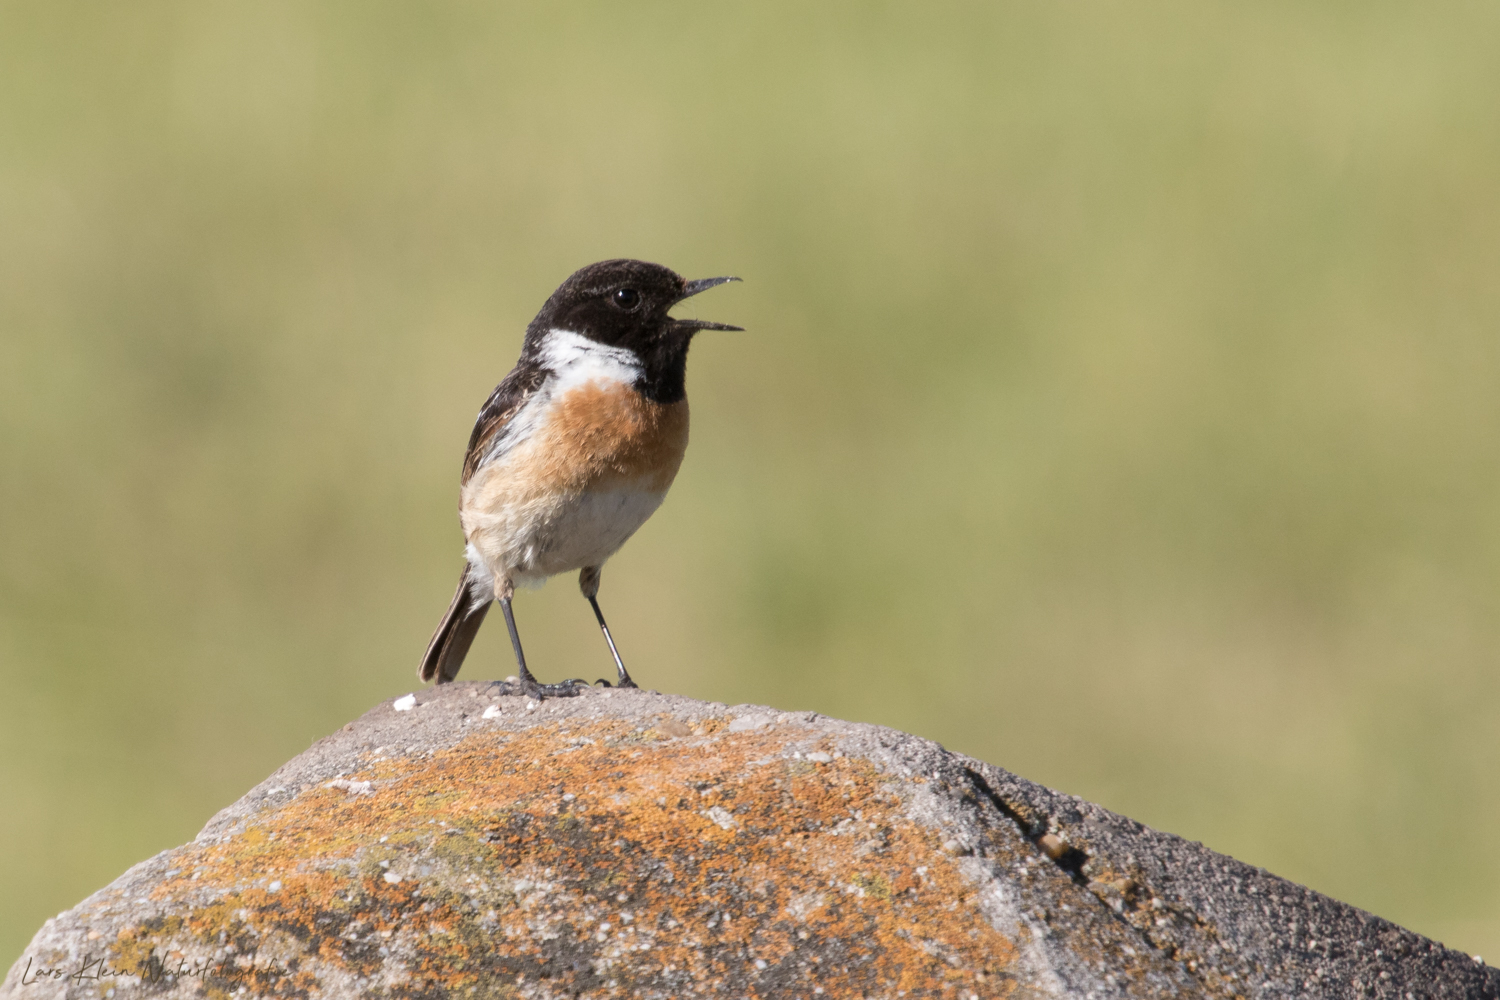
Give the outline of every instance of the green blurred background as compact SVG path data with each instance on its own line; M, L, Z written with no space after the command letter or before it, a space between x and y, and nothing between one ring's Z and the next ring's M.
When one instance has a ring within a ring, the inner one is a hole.
M1500 735L1500 7L1490 3L792 4L189 3L75 4L27 0L0 5L0 967L19 954L40 923L154 852L176 845L273 768L381 699L403 693L460 568L456 477L474 413L514 360L524 324L568 272L597 258L638 255L695 276L741 274L690 313L750 328L700 337L689 366L695 441L669 502L609 566L601 598L642 684L709 699L810 709L913 731L1307 884L1469 951L1500 957ZM571 579L518 599L528 649L542 678L608 675L607 653ZM490 625L464 669L466 679L511 673L503 629Z

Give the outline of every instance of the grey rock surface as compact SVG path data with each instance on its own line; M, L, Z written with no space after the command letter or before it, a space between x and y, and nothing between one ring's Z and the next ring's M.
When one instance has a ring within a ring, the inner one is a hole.
M729 707L647 692L599 691L539 704L464 682L384 703L300 755L211 820L195 840L142 863L42 928L0 986L3 998L171 996L858 997L1355 997L1500 999L1500 971L1374 916L1204 848L898 731L758 706Z

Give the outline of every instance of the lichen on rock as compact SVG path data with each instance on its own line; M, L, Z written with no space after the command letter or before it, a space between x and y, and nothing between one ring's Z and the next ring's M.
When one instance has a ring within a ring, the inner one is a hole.
M424 692L399 713L388 702L303 754L211 821L195 841L149 860L46 926L0 987L3 996L253 995L287 997L770 997L1289 996L1302 967L1265 961L1243 921L1227 920L1162 869L1161 856L1235 870L1236 863L904 734L798 713L721 706L641 692L601 691L539 705L470 682ZM1500 975L1438 946L1421 953L1470 996L1500 996ZM1366 930L1422 940L1383 922ZM1265 885L1291 885L1238 865ZM1330 959L1327 969L1351 981L1344 965Z

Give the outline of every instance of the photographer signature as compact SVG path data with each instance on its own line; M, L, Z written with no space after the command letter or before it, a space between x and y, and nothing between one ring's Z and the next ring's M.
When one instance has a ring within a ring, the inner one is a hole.
M69 981L75 984L124 976L139 977L142 982L198 978L221 980L237 980L260 976L272 979L291 974L288 967L272 962L257 964L252 957L248 966L235 965L228 959L215 963L198 960L190 963L184 958L173 968L154 955L147 959L144 967L126 968L111 966L107 957L94 958L87 954L77 967L47 967L38 965L33 971L33 959L28 956L21 980L22 986L44 981Z

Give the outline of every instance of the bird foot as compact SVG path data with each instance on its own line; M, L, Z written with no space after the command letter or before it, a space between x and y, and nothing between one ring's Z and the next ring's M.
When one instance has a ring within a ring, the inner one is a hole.
M527 697L537 701L541 701L549 698L575 697L590 685L581 679L569 679L558 683L542 684L529 677L518 679L510 678L502 682L496 682L494 686L499 688L498 694L503 696L510 695Z
M638 689L638 687L628 676L617 683L612 683L605 679L599 679L595 682L596 686L607 688L612 688L617 687L621 689Z

